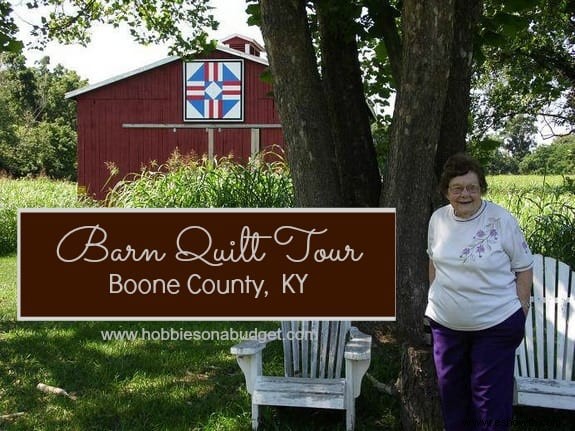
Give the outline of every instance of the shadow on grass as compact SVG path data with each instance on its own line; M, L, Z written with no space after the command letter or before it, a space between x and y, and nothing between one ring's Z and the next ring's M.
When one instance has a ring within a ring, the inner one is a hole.
M102 341L101 330L139 330L144 327L150 331L171 326L188 330L203 329L192 323L148 323L144 324L106 323L61 323L45 324L2 322L0 328L0 382L1 386L0 411L4 414L22 412L26 414L11 422L11 429L82 430L139 430L168 429L173 430L210 429L206 424L219 420L218 429L241 429L250 422L245 412L247 397L243 390L243 376L228 351L232 341ZM35 388L39 382L63 388L76 396L76 400L40 392ZM212 330L229 328L230 323L210 324ZM222 427L226 421L230 426ZM242 325L234 323L235 328Z
M162 328L189 331L225 331L231 328L240 331L276 329L277 324L270 322L72 322L41 323L5 321L0 323L0 415L22 412L26 414L0 423L0 427L14 430L249 430L251 416L250 399L245 389L244 377L228 348L236 341L155 341L138 339L134 341L103 341L101 331L158 331ZM344 412L300 409L264 408L262 412L263 420L262 430L344 430ZM357 430L399 430L395 402L376 391L367 382L357 403ZM272 370L281 369L282 360L281 343L275 343L265 355L266 366ZM77 399L41 392L35 387L39 382L65 389ZM386 368L384 355L375 348L372 374Z

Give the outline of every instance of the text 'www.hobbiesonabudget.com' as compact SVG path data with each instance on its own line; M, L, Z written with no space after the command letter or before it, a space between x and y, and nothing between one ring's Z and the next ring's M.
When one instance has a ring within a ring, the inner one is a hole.
M288 331L284 333L279 329L273 331L269 330L260 330L256 328L251 330L238 330L231 328L220 330L191 330L180 328L166 328L152 329L141 328L138 330L104 330L100 331L100 336L103 341L211 341L231 341L256 340L260 342L267 342L286 339L290 341L312 341L317 337L312 331Z

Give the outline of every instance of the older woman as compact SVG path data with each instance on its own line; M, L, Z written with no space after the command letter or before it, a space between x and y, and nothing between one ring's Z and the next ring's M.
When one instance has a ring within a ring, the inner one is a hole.
M425 314L429 319L432 332L434 355L446 431L487 430L506 430L510 428L512 417L514 354L524 335L525 317L528 311L532 276L533 258L516 220L507 210L483 199L488 187L483 170L477 161L464 154L456 154L446 162L439 187L450 203L434 212L429 222L428 243L430 290Z

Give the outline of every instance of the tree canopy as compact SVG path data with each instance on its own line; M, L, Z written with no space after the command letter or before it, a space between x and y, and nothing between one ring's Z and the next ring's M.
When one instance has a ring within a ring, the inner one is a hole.
M479 37L480 49L474 81L474 94L473 115L476 133L480 134L501 127L518 115L531 118L532 123L537 118L549 126L542 132L548 136L575 133L575 0L530 0L496 1L486 1Z
M43 48L50 39L65 43L78 43L85 45L91 41L91 28L96 24L107 24L117 27L122 24L127 25L134 40L142 44L158 43L160 42L169 44L174 54L188 54L210 46L207 30L216 29L218 25L210 11L209 0L159 0L155 1L141 0L132 1L118 0L94 0L90 1L78 0L34 0L26 3L27 8L38 11L35 13L40 16L39 22L28 22L28 30L34 38L31 47ZM8 30L12 29L13 21L11 17L12 10L8 7L3 15L3 22L9 23ZM14 31L3 34L10 40L14 40Z
M561 175L575 175L575 136L572 135L558 138L552 144L540 146L522 160L519 166L520 173L530 173L542 175L560 174Z

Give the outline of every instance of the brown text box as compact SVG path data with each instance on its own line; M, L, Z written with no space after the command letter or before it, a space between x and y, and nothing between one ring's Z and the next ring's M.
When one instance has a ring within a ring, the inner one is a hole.
M26 209L19 212L19 260L18 319L23 320L170 320L328 318L356 320L395 320L395 213L393 209L374 209L212 210L88 209L70 210Z

